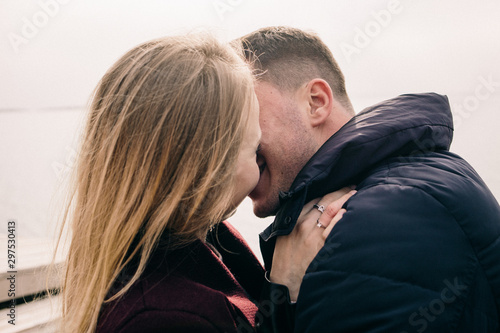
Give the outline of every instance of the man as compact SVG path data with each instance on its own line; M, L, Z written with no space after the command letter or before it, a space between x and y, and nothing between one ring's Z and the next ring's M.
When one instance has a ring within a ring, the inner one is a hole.
M366 109L355 115L345 89L344 78L330 51L316 35L285 27L272 27L259 30L237 40L245 49L245 57L256 72L256 93L260 104L261 146L258 158L261 175L259 183L251 195L256 216L276 215L274 222L261 235L261 251L272 282L270 299L261 301L262 331L337 332L498 332L500 312L500 207L480 177L464 160L449 151L453 131L451 114L447 98L436 94L403 95ZM294 285L287 273L286 251L293 251L293 228L305 202L354 183L358 192L343 205L346 211L326 240L325 244L306 271L299 290L290 290L291 301L298 295L295 306L286 306L287 302L275 295L282 285Z

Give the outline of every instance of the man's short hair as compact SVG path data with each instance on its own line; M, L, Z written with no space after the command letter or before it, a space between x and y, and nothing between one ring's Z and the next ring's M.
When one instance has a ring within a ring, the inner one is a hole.
M287 92L295 91L301 85L315 78L324 79L331 87L334 97L346 108L349 113L355 114L345 88L345 79L330 50L315 33L306 32L292 27L277 26L262 28L236 40L236 43L241 45L244 56L247 62L251 64L258 80L268 82Z

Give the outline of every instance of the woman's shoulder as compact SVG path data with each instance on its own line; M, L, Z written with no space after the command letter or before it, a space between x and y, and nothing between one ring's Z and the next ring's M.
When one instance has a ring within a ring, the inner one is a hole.
M186 330L200 332L215 332L226 331L231 332L235 327L235 309L223 293L181 276L174 276L161 277L153 275L139 281L120 299L107 305L102 313L98 331L105 332L113 331L126 332L146 331L151 332L168 328L169 332L186 332Z
M209 328L213 326L223 331L233 332L239 322L249 322L253 316L256 308L231 272L206 244L198 241L183 248L171 251L156 250L152 256L143 274L123 296L115 301L105 304L99 322L102 332L109 331L121 331L120 327L135 327L144 321L148 321L155 327L174 327L190 321L195 325L205 325L210 333ZM251 269L246 268L242 275L251 275ZM204 332L201 328L193 331ZM128 280L125 273L123 279Z
M224 327L220 327L219 323L215 322L213 318L205 317L199 313L193 313L181 310L169 310L147 309L131 316L118 327L112 330L125 333L128 332L188 332L203 332L210 333L214 332L229 331ZM231 327L229 332L234 331ZM107 329L102 332L109 332Z

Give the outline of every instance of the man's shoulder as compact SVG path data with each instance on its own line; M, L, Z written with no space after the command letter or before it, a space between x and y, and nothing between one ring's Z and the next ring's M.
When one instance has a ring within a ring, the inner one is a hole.
M447 207L458 204L463 206L465 199L470 205L463 208L472 208L477 200L479 205L496 203L495 199L484 182L474 169L463 159L458 155L445 151L424 153L411 156L399 156L391 158L371 170L359 184L361 188L375 187L381 190L385 186L395 186L410 187L421 190Z
M439 299L444 305L439 315L424 323L434 331L442 331L452 323L457 326L463 320L468 320L467 327L478 327L480 321L492 325L498 323L494 295L498 295L500 282L495 268L500 257L500 207L479 176L464 160L453 154L437 152L412 156L411 160L392 159L370 170L358 185L358 192L344 205L347 211L335 226L327 239L324 247L312 263L305 276L297 304L297 324L300 330L319 328L310 319L323 308L328 308L333 317L329 317L329 322L335 322L339 331L367 331L366 327L381 327L381 322L386 325L385 331L411 331L426 318L420 311L424 306L434 306ZM471 319L474 312L482 315Z
M464 267L468 264L464 258L480 256L488 251L498 251L500 247L496 245L500 239L500 206L483 181L465 161L453 155L443 154L443 156L422 156L410 163L390 163L380 167L359 184L357 193L346 204L347 211L332 231L329 242L360 249L360 261L370 257L367 252L374 249L385 257L400 258L392 262L411 262L410 258L421 263L423 272L426 265L437 267ZM360 266L367 267L373 263L370 259ZM440 161L440 159L452 161L452 163ZM419 267L414 262L412 267ZM346 256L352 255L346 251Z

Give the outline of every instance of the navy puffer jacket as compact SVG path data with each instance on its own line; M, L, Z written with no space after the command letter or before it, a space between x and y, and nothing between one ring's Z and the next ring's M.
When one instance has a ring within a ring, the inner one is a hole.
M400 96L366 109L352 119L323 145L297 176L289 192L280 194L281 207L273 224L261 234L261 245L266 266L269 271L276 236L286 234L292 230L303 205L310 200L351 184L357 185L357 192L344 206L347 211L328 237L325 245L308 269L302 283L295 311L295 332L408 332L464 332L468 333L499 332L500 302L500 206L480 177L466 161L449 151L452 138L452 119L447 98L436 94L415 94Z

